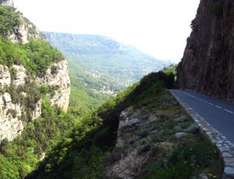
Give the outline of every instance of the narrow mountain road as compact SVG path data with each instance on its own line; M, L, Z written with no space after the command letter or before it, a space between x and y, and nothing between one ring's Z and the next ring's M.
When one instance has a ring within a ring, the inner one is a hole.
M230 142L234 143L234 104L230 103L220 100L196 93L192 91L175 90L171 90L171 92L174 96L178 98L184 103L194 110L192 111L198 114L202 117L214 128L225 136Z

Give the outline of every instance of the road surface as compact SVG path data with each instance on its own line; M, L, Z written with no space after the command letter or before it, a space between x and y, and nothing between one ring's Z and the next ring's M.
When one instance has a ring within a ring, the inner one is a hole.
M172 94L179 98L179 99L193 109L193 112L197 113L201 116L214 128L224 135L227 139L233 143L234 143L234 104L206 96L192 91L175 90L171 90Z

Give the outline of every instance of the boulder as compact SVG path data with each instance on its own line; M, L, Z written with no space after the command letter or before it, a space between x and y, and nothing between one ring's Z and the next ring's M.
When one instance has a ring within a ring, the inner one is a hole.
M180 139L188 135L187 133L183 132L179 132L175 134L176 139Z

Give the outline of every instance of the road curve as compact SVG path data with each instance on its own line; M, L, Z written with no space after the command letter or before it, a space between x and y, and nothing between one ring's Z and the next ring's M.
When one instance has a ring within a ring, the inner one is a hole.
M234 104L206 96L192 91L175 90L171 90L172 94L178 98L184 103L190 107L191 107L193 111L201 116L214 128L222 134L230 141L234 144Z

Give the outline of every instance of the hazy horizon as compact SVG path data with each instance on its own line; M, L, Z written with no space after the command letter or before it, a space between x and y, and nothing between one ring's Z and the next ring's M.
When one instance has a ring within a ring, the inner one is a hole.
M44 0L39 1L21 0L15 0L16 7L28 18L42 31L80 34L97 35L106 36L112 39L137 48L142 51L158 59L178 62L182 57L184 49L186 44L186 40L191 31L190 25L195 16L199 1L200 0L181 0L181 3L166 0L162 2L157 0L121 0L117 1L111 0L104 0L94 1L88 0L84 1L78 0L67 0L66 3L60 2L53 0L48 1Z

